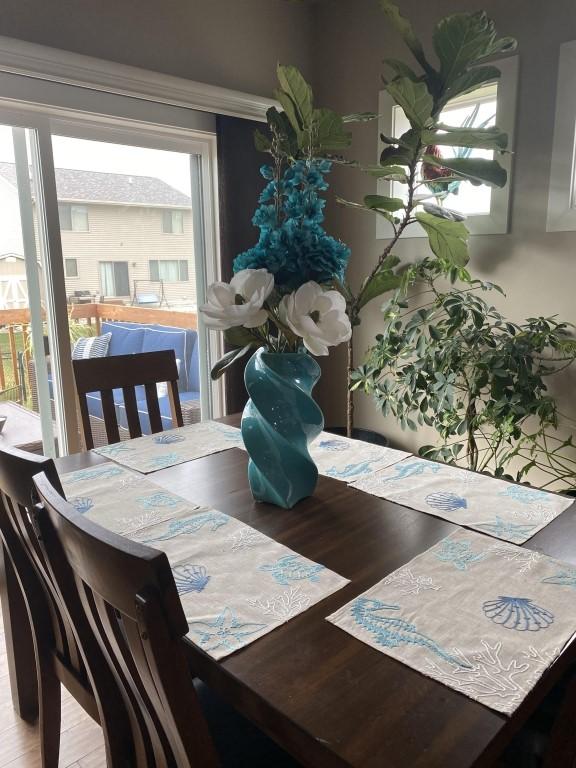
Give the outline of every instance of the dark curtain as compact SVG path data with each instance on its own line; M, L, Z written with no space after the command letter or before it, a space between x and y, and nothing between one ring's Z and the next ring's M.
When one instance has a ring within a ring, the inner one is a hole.
M263 129L263 124L243 119L218 115L217 123L220 232L221 260L222 279L228 281L232 276L232 262L238 254L255 244L259 233L251 222L264 181L259 172L259 168L265 161L265 156L255 150L253 135L255 128ZM245 363L236 363L225 374L226 408L228 413L234 413L242 410L247 399L243 378Z

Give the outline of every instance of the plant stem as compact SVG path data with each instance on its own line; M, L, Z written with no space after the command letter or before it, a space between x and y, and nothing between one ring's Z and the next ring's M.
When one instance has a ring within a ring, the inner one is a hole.
M347 418L346 427L347 435L350 439L352 436L354 421L354 404L353 393L350 388L352 372L354 368L353 359L354 346L353 348L353 333L351 335L347 345Z

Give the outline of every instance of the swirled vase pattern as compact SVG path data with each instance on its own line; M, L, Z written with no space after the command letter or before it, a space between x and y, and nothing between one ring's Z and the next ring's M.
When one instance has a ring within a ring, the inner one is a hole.
M249 456L248 476L253 496L258 501L268 502L284 508L292 508L297 502L313 493L318 479L318 470L308 451L308 443L321 433L324 422L322 412L311 396L311 391L321 375L318 363L308 353L269 353L260 348L250 359L245 370L245 383L250 398L244 409L241 426L244 443Z

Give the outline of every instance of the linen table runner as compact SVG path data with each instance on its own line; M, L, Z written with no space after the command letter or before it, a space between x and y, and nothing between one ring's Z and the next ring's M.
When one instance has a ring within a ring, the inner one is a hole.
M93 449L97 453L122 465L146 474L229 449L242 446L241 432L237 428L213 421L205 421L194 424Z
M403 566L329 617L329 621L377 650L497 711L512 714L549 666L553 663L576 632L576 567L469 531L458 531Z
M148 479L112 463L108 463L64 475L60 478L67 497L77 510L108 529L167 553L190 629L188 637L215 659L219 659L251 643L346 585L348 580L278 543L256 530L217 510L197 506L159 487Z
M118 463L145 474L235 447L245 449L240 429L214 421L206 421L200 423L99 448L93 449L98 453ZM409 453L343 437L338 437L323 431L310 445L310 455L316 463L320 474L350 482L409 457Z
M508 482L454 467L411 457L352 483L354 487L380 497L507 541L520 544L528 540L570 506L574 500L563 496Z

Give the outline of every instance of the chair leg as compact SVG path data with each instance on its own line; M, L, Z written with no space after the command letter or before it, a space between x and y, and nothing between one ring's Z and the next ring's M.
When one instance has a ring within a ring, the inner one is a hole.
M61 683L48 664L39 664L38 683L40 742L42 768L58 768L60 747L61 713Z

